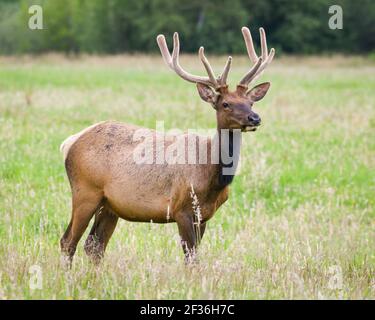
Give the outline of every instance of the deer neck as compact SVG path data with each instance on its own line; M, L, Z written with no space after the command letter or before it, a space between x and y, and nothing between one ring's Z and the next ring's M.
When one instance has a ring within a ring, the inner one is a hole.
M222 189L229 185L232 182L236 172L239 161L240 153L241 146L242 134L240 130L231 130L218 128L216 133L213 139L216 156L218 157L218 165L215 165L214 183L217 188Z

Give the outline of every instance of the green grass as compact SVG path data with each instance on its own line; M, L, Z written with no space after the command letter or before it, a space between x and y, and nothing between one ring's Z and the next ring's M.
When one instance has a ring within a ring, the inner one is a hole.
M194 85L185 83L166 69L160 58L143 56L87 57L71 60L56 56L45 56L37 58L0 58L0 299L75 299L210 298L262 299L316 298L375 299L375 65L369 60L358 58L285 58L276 60L261 80L273 82L270 92L256 107L264 123L258 132L244 135L240 172L232 185L229 199L210 221L200 249L200 264L193 267L184 266L176 225L161 225L120 222L108 247L104 263L95 268L85 256L81 241L71 270L65 268L60 261L59 240L70 218L70 191L59 146L66 137L96 122L113 119L154 128L156 120L164 120L166 128L215 128L215 116L211 107L200 100ZM42 267L43 289L31 290L29 269L33 264ZM245 57L235 57L231 80L233 85L249 65ZM189 70L200 71L197 56L181 58ZM217 70L222 67L225 57L212 58ZM339 286L331 285L338 268Z

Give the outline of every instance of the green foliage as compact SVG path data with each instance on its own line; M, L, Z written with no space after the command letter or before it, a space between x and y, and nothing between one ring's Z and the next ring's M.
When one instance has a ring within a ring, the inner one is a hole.
M17 22L18 14L18 4L13 3L4 2L6 3L0 3L0 45L0 49L2 53L11 53L17 51L18 45L12 38L16 33L15 31L18 25Z
M158 50L154 39L158 33L164 33L169 36L175 31L180 32L184 52L195 52L202 43L210 52L221 53L243 53L243 44L239 29L244 25L248 25L254 30L261 26L265 27L269 34L269 42L281 52L313 54L331 52L360 53L369 52L375 48L375 2L371 0L354 1L348 0L338 0L334 3L342 6L344 15L344 30L331 30L328 26L329 15L328 8L332 3L328 0L305 1L299 0L227 0L219 2L212 0L203 1L195 0L184 2L173 0L157 0L153 1L141 0L90 0L40 1L22 0L8 1L0 0L0 54L54 51L101 53L134 52L144 51L148 52ZM36 3L42 4L44 16L44 29L37 31L28 30L29 6Z

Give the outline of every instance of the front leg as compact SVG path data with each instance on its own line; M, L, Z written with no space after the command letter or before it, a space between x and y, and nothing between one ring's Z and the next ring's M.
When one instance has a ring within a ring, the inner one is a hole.
M196 261L197 247L202 239L205 228L205 223L195 224L194 214L190 213L185 213L180 214L175 217L178 227L181 240L182 249L183 249L185 257L185 263L192 263Z

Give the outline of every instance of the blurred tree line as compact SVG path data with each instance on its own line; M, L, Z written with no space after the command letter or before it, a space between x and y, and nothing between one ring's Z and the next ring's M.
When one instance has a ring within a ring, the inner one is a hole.
M168 38L170 44L173 31L178 31L182 40L182 51L193 52L202 44L211 52L220 53L244 53L244 45L240 31L243 25L249 26L253 32L253 36L258 40L257 28L263 25L268 33L268 43L280 52L302 54L311 54L332 52L355 53L366 53L375 50L375 0L316 0L312 1L298 0L229 0L220 1L208 0L191 0L185 1L169 0L53 0L0 0L0 54L25 53L38 53L50 51L59 51L71 53L87 52L93 53L150 52L158 50L155 39L157 34L164 33ZM28 25L29 15L28 10L31 4L40 4L43 9L44 30L29 30ZM333 3L343 7L344 30L331 30L328 26L329 14L328 9Z

